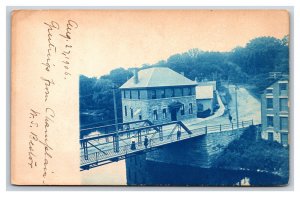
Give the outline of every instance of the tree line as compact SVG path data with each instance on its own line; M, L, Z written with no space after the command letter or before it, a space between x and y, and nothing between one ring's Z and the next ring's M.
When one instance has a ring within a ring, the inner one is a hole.
M288 36L284 36L281 40L273 37L259 37L251 40L243 47L237 47L229 52L205 51L198 49L191 49L186 52L179 54L175 54L171 56L166 60L162 60L154 64L142 64L139 69L143 69L157 66L168 67L179 73L184 72L186 77L192 80L223 80L231 83L248 84L254 86L253 90L255 94L260 94L262 90L273 82L273 79L268 78L269 72L279 72L288 74L289 70L289 55ZM113 123L114 116L113 109L112 88L116 91L118 118L122 119L121 96L118 88L132 76L132 68L127 69L121 68L113 69L108 75L101 76L98 78L94 77L90 78L80 74L80 109L81 115L80 117L82 125L96 121L106 121L106 123ZM92 113L95 114L92 116L87 116ZM92 117L96 117L94 121Z

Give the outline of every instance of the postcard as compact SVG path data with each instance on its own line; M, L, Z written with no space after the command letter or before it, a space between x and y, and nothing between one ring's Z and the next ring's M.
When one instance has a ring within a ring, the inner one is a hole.
M97 185L142 186L284 186L289 184L289 153L290 139L289 118L289 45L290 27L289 12L285 10L245 10L16 10L11 13L11 183L17 185Z

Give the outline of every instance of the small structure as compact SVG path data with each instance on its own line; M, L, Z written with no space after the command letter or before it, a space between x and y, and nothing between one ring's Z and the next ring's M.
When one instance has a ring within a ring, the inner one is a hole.
M213 113L214 105L214 87L211 85L202 86L200 85L201 86L196 86L196 95L197 109L198 113L204 112L205 110L208 114L206 115L210 115Z
M289 112L288 89L288 78L284 77L279 79L270 86L266 88L261 96L261 113L262 131L261 135L262 139L273 141L276 141L286 146L288 145L288 138Z
M151 67L153 68L144 69L139 71L135 70L134 76L121 86L123 119L123 123L138 120L147 119L156 124L192 118L197 118L195 88L197 84L193 81L178 73L166 67Z

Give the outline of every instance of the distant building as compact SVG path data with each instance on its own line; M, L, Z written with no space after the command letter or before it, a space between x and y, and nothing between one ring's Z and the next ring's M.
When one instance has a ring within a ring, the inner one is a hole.
M122 96L122 104L123 122L128 122L138 120L147 119L151 121L155 124L192 118L196 118L197 114L195 90L196 83L176 72L166 67L154 67L148 69L140 70L139 72L135 71L134 76L120 87Z
M270 86L264 90L261 99L261 107L262 131L261 135L263 139L272 141L276 141L284 145L284 146L288 145L288 141L289 119L289 111L288 88L288 78L285 77L278 80Z
M197 110L198 112L202 112L208 110L209 108L211 112L209 113L211 114L213 113L214 103L214 86L210 85L202 86L201 84L200 86L196 86L196 96Z

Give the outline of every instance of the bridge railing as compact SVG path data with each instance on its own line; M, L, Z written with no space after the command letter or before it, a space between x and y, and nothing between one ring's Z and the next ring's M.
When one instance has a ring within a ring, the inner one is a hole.
M87 135L88 135L93 132L97 132L100 134L95 134L95 136L112 133L116 131L116 127L119 130L130 130L130 129L142 127L152 125L152 122L146 119L147 120L140 120L123 123L113 124L106 125L94 127L92 127L80 129L80 138L82 138Z
M112 159L133 153L138 152L160 146L183 140L197 136L203 135L209 132L223 131L232 130L237 128L237 124L231 123L233 124L213 125L207 126L194 129L189 133L184 131L180 137L178 137L177 132L171 133L167 135L157 135L158 132L146 132L142 133L140 137L142 138L146 136L153 135L153 137L149 139L149 143L146 148L143 143L139 143L135 144L134 150L131 143L124 140L129 138L121 139L120 137L120 142L125 142L120 144L119 150L117 153L114 147L109 144L114 142L109 142L97 143L97 145L90 146L85 148L90 148L95 146L94 151L89 153L82 151L84 153L80 159L81 166L90 165L94 163L98 163L99 161L103 161ZM239 128L244 128L254 124L252 120L250 121L243 121L239 123ZM89 141L93 140L97 141L104 138L96 138L92 137ZM105 146L102 150L96 147L100 147ZM179 130L178 124L176 124L178 128Z

